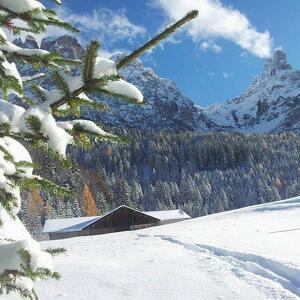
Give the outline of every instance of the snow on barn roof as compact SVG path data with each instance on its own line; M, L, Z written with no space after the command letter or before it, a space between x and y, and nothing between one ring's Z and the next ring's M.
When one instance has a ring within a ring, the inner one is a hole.
M143 213L159 219L162 221L173 220L177 220L190 219L191 217L183 211L181 210L162 210L160 211L144 211Z
M122 207L126 207L127 208L155 218L161 221L174 220L182 220L192 218L181 210L175 210L153 211L139 211L135 209L129 207L125 205L122 205L104 215L100 216L84 217L69 218L59 219L50 219L45 222L43 229L43 233L66 232L71 232L80 231L89 225L97 221L119 209Z
M80 217L72 218L56 219L52 219L46 220L45 225L44 223L43 231L44 233L57 232L64 232L79 231L83 229L85 227L89 225L102 218L102 216L95 216L91 217Z

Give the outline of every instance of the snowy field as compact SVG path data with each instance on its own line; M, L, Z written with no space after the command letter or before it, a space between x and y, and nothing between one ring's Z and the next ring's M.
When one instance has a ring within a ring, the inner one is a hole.
M163 226L136 231L89 237L82 237L42 243L44 247L58 246L67 248L68 254L55 258L55 264L62 277L59 282L51 281L37 283L37 291L42 299L231 299L273 299L300 299L300 197L282 201L213 215Z

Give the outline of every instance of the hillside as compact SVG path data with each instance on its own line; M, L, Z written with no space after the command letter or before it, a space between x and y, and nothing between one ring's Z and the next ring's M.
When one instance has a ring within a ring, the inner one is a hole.
M121 135L125 135L131 140L129 144L115 144L99 142L92 151L71 150L71 156L75 162L73 168L67 171L58 164L54 163L49 156L32 153L35 161L44 167L38 173L75 191L75 197L60 199L46 193L41 193L42 199L34 193L29 194L28 201L24 201L20 217L35 235L41 232L41 227L45 219L50 218L80 216L83 197L83 187L87 184L95 200L99 215L123 204L143 210L172 209L179 207L194 217L292 197L300 195L300 139L293 134L259 135L216 133L201 134L196 132L172 133L160 132L156 133L130 129L125 131L116 131Z
M68 254L55 259L55 263L63 278L58 282L38 283L37 290L42 299L193 299L242 299L246 300L261 299L300 299L300 259L299 255L300 239L300 225L299 221L300 207L300 197L208 216L169 225L137 231L119 233L90 237L83 237L42 243L44 247L62 246L68 249Z

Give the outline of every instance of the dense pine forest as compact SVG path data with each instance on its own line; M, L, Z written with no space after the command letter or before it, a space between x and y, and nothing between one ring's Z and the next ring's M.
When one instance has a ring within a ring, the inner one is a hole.
M73 165L66 174L63 168L45 155L36 156L42 167L40 171L53 180L69 188L74 193L72 197L62 199L54 198L46 193L33 190L26 193L28 201L24 203L20 216L35 235L39 238L42 225L47 218L80 216L85 215L102 214L117 206L124 204L144 210L181 208L193 217L296 196L300 194L300 140L296 135L289 133L270 135L254 135L235 133L204 133L186 132L182 133L148 132L131 129L116 132L129 138L126 144L98 143L92 151L70 149Z

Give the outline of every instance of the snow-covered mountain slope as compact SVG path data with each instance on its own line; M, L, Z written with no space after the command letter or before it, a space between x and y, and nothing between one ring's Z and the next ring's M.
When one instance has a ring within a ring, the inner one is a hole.
M274 52L273 57L267 60L262 74L256 77L251 86L243 93L238 97L219 105L212 105L205 110L205 113L208 118L225 129L230 129L239 130L245 132L270 132L293 131L300 134L300 70L293 70L291 65L287 62L287 56L281 49Z
M84 112L84 117L100 122L103 122L109 125L154 130L164 129L181 130L197 130L201 131L216 130L217 126L206 117L201 110L198 109L188 97L184 96L173 82L165 78L161 78L154 73L152 69L145 67L140 60L135 60L120 72L124 79L136 85L142 92L144 96L145 104L141 105L135 105L124 103L121 99L118 103L115 99L109 99L106 97L98 97L99 101L102 101L110 107L108 111L102 112L89 109ZM45 37L41 42L41 48L50 51L57 52L68 58L81 58L84 52L76 37L66 36L55 38ZM36 48L38 46L33 37L28 36L23 43L19 38L13 42L22 47L27 47ZM22 76L31 75L33 70L25 66L22 73ZM47 88L51 88L49 77L46 77L43 83ZM116 55L111 59L116 60L120 59L121 55ZM98 98L93 95L93 99Z
M87 237L81 237L63 240L43 242L43 247L66 247L68 254L55 258L55 263L63 278L58 282L51 281L38 283L37 290L42 299L154 299L244 299L271 299L300 299L300 257L299 253L300 243L300 197L278 202L266 204L208 216L168 225L135 231Z
M196 130L203 131L216 130L217 126L207 118L205 116L202 111L195 107L193 103L188 97L184 96L174 83L167 79L158 77L152 69L145 67L140 60L135 60L130 65L120 72L125 79L138 87L144 95L145 104L139 106L121 102L117 103L113 100L107 99L104 101L110 106L110 110L103 112L89 111L88 115L95 120L100 120L115 126L117 125L149 129ZM120 56L115 56L111 59L116 60L120 59Z

